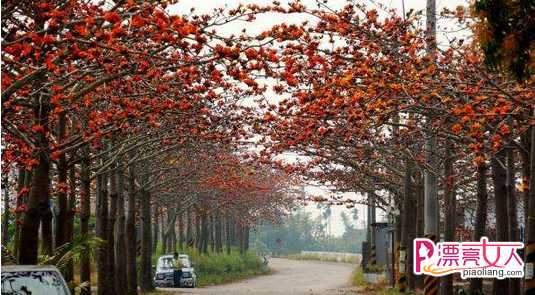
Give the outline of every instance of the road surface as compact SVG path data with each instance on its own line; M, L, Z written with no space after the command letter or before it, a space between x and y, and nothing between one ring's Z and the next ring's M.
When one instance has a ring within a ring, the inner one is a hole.
M267 295L268 294L280 295L285 294L305 295L318 294L345 294L346 292L341 290L348 286L352 272L356 266L351 264L330 262L287 260L289 259L271 258L269 264L273 271L270 275L261 276L233 283L223 285L192 289L162 289L168 291L177 291L178 294L195 294L204 295L211 294L230 295L259 294Z

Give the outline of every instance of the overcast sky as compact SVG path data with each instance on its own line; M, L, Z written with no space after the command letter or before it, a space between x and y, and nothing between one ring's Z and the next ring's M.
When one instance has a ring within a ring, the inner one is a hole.
M235 22L224 27L220 32L225 34L238 33L245 27L249 33L258 33L276 24L284 23L292 23L299 24L306 20L313 21L314 19L310 16L299 14L286 15L269 13L269 14L260 15L254 22ZM205 14L210 13L213 9L225 7L232 8L236 7L238 3L247 4L270 5L273 0L181 0L176 4L168 8L169 12L175 14L189 14L192 7L195 8L194 14ZM399 0L363 0L358 3L365 3L368 7L377 9L380 14L386 13L382 6L388 9L393 8L401 14L404 1L405 11L407 12L411 10L418 11L425 11L426 0L407 0L403 1ZM454 9L458 6L467 4L467 0L437 0L437 10L440 11L444 8ZM327 5L331 8L336 9L340 9L349 3L345 0L330 0ZM447 22L439 20L438 24L439 36L439 40L444 37L444 31L448 26ZM306 6L316 8L316 0L304 0L300 2ZM278 0L284 5L293 1L283 0ZM458 32L454 33L458 35Z
M245 28L249 34L257 34L269 28L274 25L282 23L292 24L299 24L305 21L314 21L311 17L301 14L286 15L270 13L258 16L256 20L252 22L234 22L218 29L218 32L225 35L238 34ZM173 14L190 14L190 9L195 8L194 14L208 14L214 9L223 7L234 8L238 3L249 4L267 5L272 3L272 0L180 0L177 4L168 8L168 11ZM465 36L467 32L459 32L446 20L439 19L437 23L437 38L439 45L445 46L447 40L455 37L460 38ZM368 7L377 9L380 15L386 15L385 10L382 6L395 9L400 14L402 13L403 1L399 0L378 0L374 1L366 0L359 1L359 3L365 3ZM333 235L341 235L344 230L340 217L340 213L344 211L349 212L344 206L332 206L331 225ZM467 6L467 0L437 0L437 10L440 11L444 8L454 9L460 5ZM425 12L426 0L404 0L405 12L412 10ZM327 195L331 193L328 189L315 186L308 186L304 188L308 194L317 195ZM366 207L359 205L357 208L359 212L360 220L355 223L360 227L366 224ZM329 0L328 6L334 9L338 9L348 4L346 0ZM315 204L310 204L304 209L310 212L316 217L320 212ZM304 0L300 2L309 7L316 7L316 0ZM345 194L354 199L359 199L363 196L356 194ZM271 97L270 101L277 101L281 97ZM279 2L285 4L292 1L281 0ZM381 221L380 216L377 221Z

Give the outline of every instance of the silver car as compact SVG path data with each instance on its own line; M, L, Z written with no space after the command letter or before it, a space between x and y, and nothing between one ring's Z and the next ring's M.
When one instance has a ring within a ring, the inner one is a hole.
M71 295L70 291L64 279L58 270L52 266L26 265L8 265L2 266L1 275L1 295Z
M156 269L154 277L154 282L156 287L188 287L192 288L196 287L197 283L197 278L189 259L189 256L185 254L181 254L177 256L182 266L181 275L178 286L175 285L174 280L175 263L174 262L175 259L173 255L166 255L159 257L157 262Z

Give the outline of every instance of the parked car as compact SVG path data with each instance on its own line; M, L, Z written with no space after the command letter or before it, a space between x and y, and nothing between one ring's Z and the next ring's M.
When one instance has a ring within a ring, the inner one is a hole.
M26 265L8 265L2 266L1 275L1 295L71 295L70 291L64 279L58 269L52 266Z
M175 257L172 255L166 255L159 257L157 262L156 269L154 276L154 280L155 286L160 287L172 287L170 288L187 287L194 288L197 284L197 278L193 267L189 259L189 256L185 254L179 254L178 258L182 266L179 280L178 281L178 286L175 282L174 276L175 270Z

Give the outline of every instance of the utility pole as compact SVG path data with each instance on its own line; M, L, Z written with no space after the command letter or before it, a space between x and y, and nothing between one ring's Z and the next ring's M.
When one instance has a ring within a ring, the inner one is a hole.
M437 141L436 136L433 132L432 127L432 118L429 114L426 119L426 126L425 159L427 167L424 171L424 212L425 220L424 229L426 237L434 241L438 241L439 225L438 215L437 176L430 169L436 168L436 151ZM426 31L427 53L431 63L435 62L436 40L436 0L427 0L426 11ZM425 295L434 295L438 294L439 282L438 278L427 275L424 279L424 285Z

